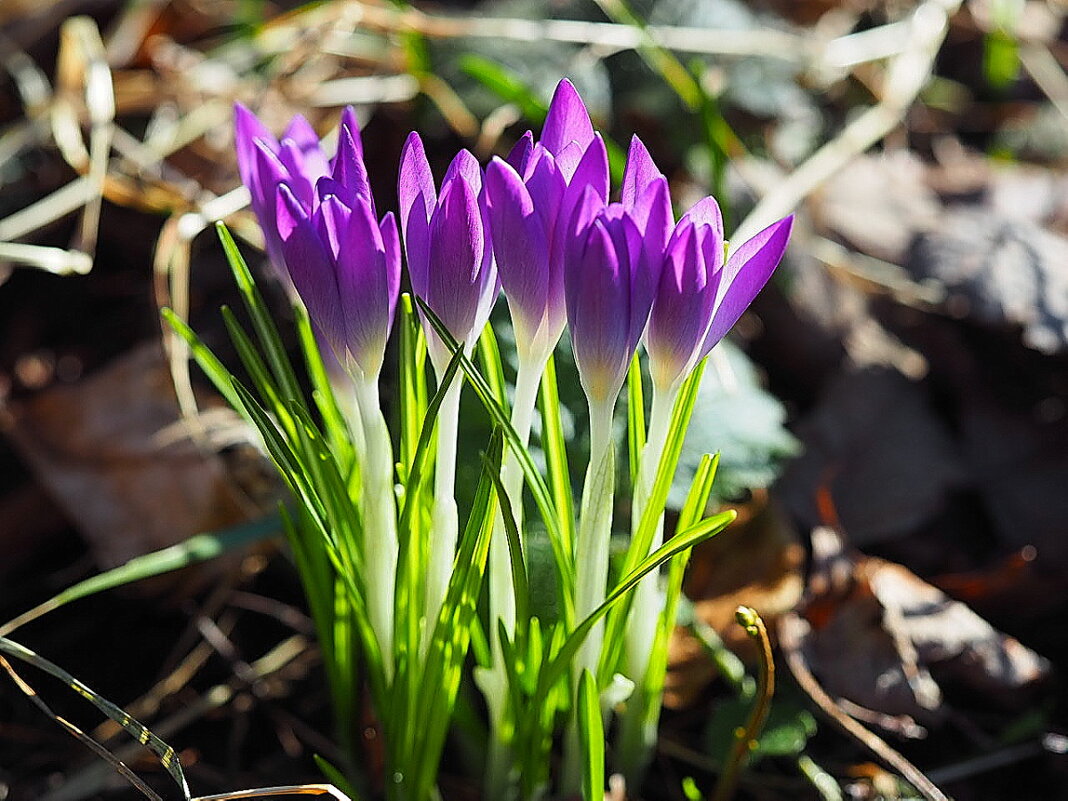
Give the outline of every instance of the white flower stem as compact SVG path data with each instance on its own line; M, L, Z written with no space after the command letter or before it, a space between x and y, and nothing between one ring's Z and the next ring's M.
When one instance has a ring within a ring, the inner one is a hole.
M395 495L393 488L394 461L389 431L380 406L378 382L376 377L354 379L356 398L362 430L363 458L361 463L363 538L362 549L367 576L365 584L368 591L368 614L380 648L387 679L391 678L393 662L394 596L398 550Z
M627 705L627 711L622 722L620 763L631 769L633 775L641 773L649 758L656 735L655 727L648 727L647 699L644 694L650 658L664 601L658 573L654 572L643 579L635 589L625 637L627 676L634 682L635 690ZM664 388L654 385L648 436L641 455L639 478L635 490L632 508L632 536L636 534L650 499L670 431L673 410L679 391L679 386ZM644 558L663 544L664 515L661 509L648 550L638 556Z
M497 620L501 621L509 636L514 636L516 621L516 607L509 545L502 512L498 510L490 543L489 562L489 628L487 634L491 643L492 663L490 669L483 673L479 683L487 702L491 729L490 752L487 761L487 791L503 798L507 788L507 775L511 767L504 716L507 697L507 671L504 665ZM524 448L528 442L545 360L521 360L518 368L510 423ZM519 460L511 449L506 449L501 470L502 481L517 528L522 533L523 509L523 472Z
M604 601L607 583L615 478L615 454L612 433L613 415L616 397L608 399L589 400L589 414L591 437L590 459L584 481L576 545L575 625L579 624ZM596 677L603 643L604 626L602 619L591 629L577 653L572 666L572 695L577 699L578 682L584 668ZM572 717L565 739L565 757L563 785L564 792L578 792L582 786L582 768L581 751L576 718Z
M615 397L607 400L591 401L589 407L591 438L590 459L584 483L576 547L576 577L575 620L578 624L591 613L604 601L607 581L615 481L615 453L612 435L612 426ZM580 675L584 667L596 676L603 636L603 621L593 627L579 651L575 663L576 676Z
M432 522L429 538L425 615L424 647L428 644L446 595L453 568L458 537L457 509L454 495L459 411L462 381L458 375L448 388L440 406L437 419L437 444Z

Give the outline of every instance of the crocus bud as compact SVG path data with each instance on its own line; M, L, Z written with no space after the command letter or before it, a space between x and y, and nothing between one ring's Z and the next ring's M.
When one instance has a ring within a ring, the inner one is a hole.
M735 250L724 264L722 219L715 199L708 197L698 203L680 219L667 246L664 264L651 314L646 342L652 379L662 389L676 387L728 332L763 287L781 259L788 240L792 216L777 222Z
M432 175L420 137L414 131L405 143L401 159L398 191L407 258L413 291L424 300L458 342L472 345L482 331L500 289L485 210L479 199L482 192L482 171L472 153L463 150L454 158L442 182L440 197L436 192ZM449 356L430 326L425 325L436 367L442 370Z
M343 111L339 133L339 149L333 160L328 160L314 131L306 119L298 115L291 121L280 139L272 135L255 115L241 103L235 105L235 141L239 173L251 196L251 204L263 230L269 259L282 272L283 259L276 219L278 184L287 183L294 198L309 216L314 211L318 195L316 188L321 179L331 178L354 191L337 192L351 205L351 193L371 198L363 164L359 130L352 108ZM352 173L362 171L362 183ZM354 152L358 167L352 165Z
M622 385L629 364L647 321L652 296L636 278L642 242L642 233L620 204L602 205L594 190L586 188L569 222L565 261L565 291L567 315L575 358L582 385L591 403L613 402Z
M341 363L358 370L363 377L372 378L380 373L399 292L400 276L400 243L395 219L390 212L378 223L369 199L356 197L350 209L337 195L329 194L316 198L315 210L309 215L290 186L282 182L276 192L276 218L284 264L316 327L328 341Z

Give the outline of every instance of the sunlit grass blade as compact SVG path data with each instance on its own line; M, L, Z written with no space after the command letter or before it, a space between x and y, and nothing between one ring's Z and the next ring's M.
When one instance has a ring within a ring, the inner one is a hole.
M450 714L460 682L469 642L471 621L476 613L488 557L489 545L495 518L497 496L496 483L490 476L499 476L504 442L499 427L495 427L487 451L483 457L483 468L465 529L460 541L445 599L430 641L417 709L423 722L413 755L419 754L419 768L413 798L425 798L434 781L440 753L449 724Z
M522 540L510 500L498 474L490 474L497 492L498 502L507 538L515 605L517 641L521 642L529 619L529 588L525 557L523 551Z
M406 293L401 296L398 306L398 315L400 334L401 463L404 470L413 464L427 405L427 386L425 365L427 355L426 340L413 305L412 297ZM407 475L401 475L402 483L407 483Z
M628 373L628 458L631 487L637 486L640 463L640 456L646 440L646 430L643 383L640 357L636 352L631 361Z
M571 585L574 575L573 558L570 550L565 550L557 513L546 484L535 466L528 450L524 446L510 423L509 415L494 398L492 389L478 370L464 354L458 344L441 321L421 299L415 298L418 305L442 341L451 352L460 355L460 364L477 395L497 425L501 427L509 446L518 459L548 533L554 557L559 567L561 606L566 620L573 617L573 594Z
M293 401L301 398L300 388L277 329L248 267L233 238L224 224L219 222L216 229L245 305L250 315L253 326L272 372L284 397Z
M551 355L546 364L541 383L539 402L542 419L542 449L545 454L552 497L559 520L562 548L569 553L573 553L575 537L574 496L567 456L567 442L563 432L555 359Z
M326 366L307 311L302 305L296 304L293 307L301 349L303 354L307 371L313 390L313 397L323 421L323 427L332 448L340 461L347 465L352 458L351 447L351 433L338 405ZM326 358L334 358L332 353Z
M7 636L20 627L71 602L110 589L184 568L190 565L210 560L253 543L275 536L281 529L279 517L273 515L217 532L209 532L195 535L176 545L136 557L117 567L77 583L23 614L0 626L0 636Z
M659 720L668 659L669 641L675 627L685 570L692 551L684 550L673 557L669 563L664 604L659 616L647 667L628 701L627 711L619 727L617 752L621 768L629 782L640 782L650 758L644 736L646 731L655 730ZM719 461L719 455L712 456L705 453L698 467L677 521L677 528L684 530L698 523L706 511Z
M533 708L537 709L544 701L549 691L567 672L576 654L590 631L600 619L628 595L643 577L657 568L678 553L686 550L720 532L735 519L737 513L731 510L713 516L677 534L627 573L596 609L575 627L564 643L541 673L537 693L533 702Z
M584 669L579 681L576 712L578 723L578 731L582 756L582 786L583 798L592 800L602 798L604 794L605 739L597 685L596 680L590 672Z
M178 786L184 799L190 799L190 792L176 752L172 748L126 712L97 693L63 669L27 648L5 637L0 637L0 652L33 666L53 676L90 703L106 716L118 724L135 739L154 753L161 764ZM26 686L25 692L32 697L36 694L23 683L19 687Z
M294 430L290 416L277 387L259 353L230 308L223 306L221 312L225 326L239 357L262 400L275 417L291 434Z
M667 441L657 471L653 487L641 518L626 551L621 573L627 575L649 551L655 531L665 507L700 384L706 362L702 361L684 383L674 407ZM605 639L606 645L602 653L598 674L602 681L609 677L617 665L622 652L630 603L629 599L613 611L606 624Z
M498 403L504 406L507 402L504 373L497 339L491 324L487 323L480 335L478 342L479 359L482 365L487 383Z
M232 384L232 374L202 341L188 325L169 308L162 308L161 313L166 321L190 348L190 353L217 390L233 408L240 409L241 404Z
M14 683L41 712L55 722L69 734L80 742L109 764L119 774L150 801L163 801L162 797L153 790L124 763L108 751L106 747L65 718L56 714L35 689L26 682L6 658L0 655L0 668L6 671Z

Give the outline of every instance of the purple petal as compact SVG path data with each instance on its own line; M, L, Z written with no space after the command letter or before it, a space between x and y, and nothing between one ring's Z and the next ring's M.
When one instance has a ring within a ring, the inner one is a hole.
M716 200L709 195L701 200L682 216L681 220L687 220L696 225L708 225L718 231L722 238L724 232L721 212Z
M311 208L315 199L315 185L322 174L314 174L305 169L305 162L303 154L294 140L290 139L283 139L280 143L278 158L284 165L289 174L288 180L295 195L305 208Z
M648 275L655 286L658 279L665 248L671 235L674 225L667 181L661 176L649 183L629 210L629 214L641 232L643 240L642 259L639 265L644 273Z
M537 211L541 217L546 231L551 235L556 222L566 185L564 178L557 167L553 155L538 147L529 162L526 173L520 173Z
M345 107L342 111L339 124L339 135L347 129L353 141L358 156L362 161L363 157L363 147L360 126L353 106L350 105Z
M288 139L294 143L302 156L303 169L312 179L313 184L316 178L329 172L327 159L321 148L319 137L307 119L298 114L294 116L282 136L282 140Z
M626 208L632 209L651 183L664 177L654 162L643 142L636 135L632 137L621 188L621 201Z
M524 174L533 148L533 136L532 132L528 130L520 138L512 148L505 160L520 174Z
M574 172L569 179L569 187L574 186L578 187L591 186L597 191L599 196L607 201L609 189L609 170L607 152L602 139L598 133L586 148Z
M257 139L262 140L269 149L277 150L278 142L257 117L247 107L240 103L234 103L235 147L239 172L242 182L251 190L253 185L256 160L255 152ZM273 189L271 202L273 203Z
M342 241L343 233L349 225L349 219L353 212L335 195L327 195L312 216L312 220L320 239L329 250L332 257L336 260L342 248Z
M497 266L519 336L526 340L532 339L546 311L549 286L549 258L545 227L521 178L507 163L495 158L488 167L486 175L486 195Z
M338 148L332 171L332 177L343 189L339 196L347 205L352 206L358 197L371 201L372 195L365 165L363 161L361 149L357 145L348 127L344 125L339 132Z
M338 356L343 359L345 339L345 324L332 260L307 214L289 187L284 183L278 187L276 211L282 242L281 247L286 267L300 296L307 307L310 316L330 342Z
M252 180L249 186L252 199L252 207L257 216L264 234L269 259L278 269L282 268L281 238L276 213L277 206L276 199L277 188L281 182L288 181L290 177L287 170L275 154L263 140L256 140L253 154L255 167L252 172Z
M680 223L669 243L656 297L652 309L646 341L651 375L659 386L674 384L693 367L707 331L715 300L719 273L711 271L705 257L709 252L702 239L716 239L716 233L702 235L689 221Z
M570 183L574 174L586 151L578 142L571 142L561 150L554 154L550 154L554 159L566 183ZM539 143L534 148L542 148L547 153L549 152Z
M341 305L344 310L348 347L353 359L365 373L374 376L379 372L392 319L391 298L391 278L386 269L386 255L380 229L368 202L358 202L348 217L337 265L337 279Z
M476 197L481 193L483 177L482 169L476 157L468 150L462 149L456 155L451 162L442 181L442 188L448 182L459 179L467 183L472 189Z
M569 80L565 79L559 82L551 100L540 140L549 152L557 154L570 142L578 142L581 148L585 149L594 138L594 130L587 110L576 89Z
M703 347L704 353L708 353L734 325L767 282L784 254L792 227L793 219L791 215L768 227L740 246L731 254L722 270L714 317Z
M437 201L437 197L432 175L422 142L417 133L411 132L402 151L398 183L398 196L401 225L404 237L409 271L414 287L418 281L425 289L429 251L429 221Z
M418 283L412 274L413 289L423 297L458 341L466 341L471 335L479 307L485 277L483 267L486 245L482 223L482 214L472 187L466 181L454 180L444 185L441 198L430 222L430 249L426 280Z
M401 252L400 239L396 219L392 212L388 212L383 218L379 226L384 249L386 274L389 294L389 315L391 324L399 294L401 275Z
M583 387L590 399L607 400L619 391L629 358L627 354L628 324L626 310L629 298L628 277L605 219L597 218L586 231L586 236L569 261L565 279L567 316L575 358Z

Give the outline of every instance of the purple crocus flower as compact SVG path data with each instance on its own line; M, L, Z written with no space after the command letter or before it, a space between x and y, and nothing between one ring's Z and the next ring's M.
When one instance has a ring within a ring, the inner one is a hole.
M336 155L328 160L313 129L303 117L295 117L280 139L276 139L246 107L235 105L235 132L239 170L251 195L253 208L264 232L269 258L304 302L318 333L326 340L342 365L357 368L366 377L378 376L399 293L400 247L396 221L391 213L378 222L363 160L358 126L351 107L343 111Z
M666 389L676 387L730 330L766 283L781 259L788 241L793 219L789 216L773 224L734 250L724 264L724 236L720 211L714 199L707 196L680 219L667 246L664 265L650 319L646 344L649 355L650 370L654 383Z
M460 151L449 166L438 195L420 136L413 131L405 143L401 158L398 192L408 265L413 291L426 302L457 341L471 346L480 334L500 289L489 233L487 212L480 200L484 175L475 157L467 150ZM426 328L436 366L442 370L449 356L428 324Z
M235 103L235 143L240 177L250 192L251 204L264 232L268 258L286 281L276 219L276 191L279 183L287 183L297 200L309 215L316 206L316 187L321 178L330 178L346 189L341 192L350 205L353 193L372 199L363 160L359 128L352 108L348 107L342 112L337 152L333 159L328 159L314 130L305 118L299 115L294 117L280 139L271 134L257 117L241 103Z
M655 283L642 274L646 265L642 259L643 233L620 202L604 205L592 189L586 188L568 225L565 261L565 289L567 316L576 362L583 387L591 404L612 403L621 388L630 361L647 323Z
M380 371L399 293L400 275L400 244L396 222L392 212L377 222L371 202L357 195L349 208L328 178L319 182L313 212L309 215L289 183L280 183L276 195L276 216L283 260L295 287L308 309L309 315L329 342L341 362L358 369L364 378L374 378Z
M608 162L603 140L595 133L588 112L573 85L565 79L558 84L550 105L540 141L535 142L530 130L521 138L506 160L494 159L487 169L485 199L492 227L496 261L512 316L520 359L537 362L547 357L559 339L566 321L564 298L564 262L565 236L560 221L569 220L585 188L592 187L603 204L608 196Z

